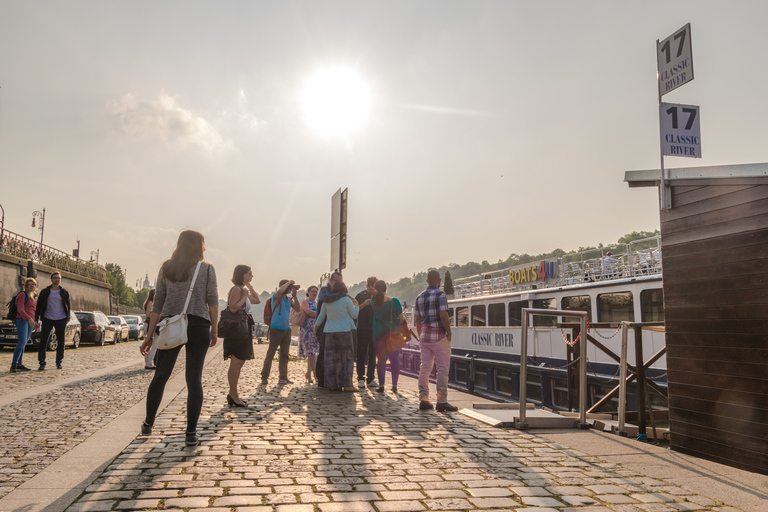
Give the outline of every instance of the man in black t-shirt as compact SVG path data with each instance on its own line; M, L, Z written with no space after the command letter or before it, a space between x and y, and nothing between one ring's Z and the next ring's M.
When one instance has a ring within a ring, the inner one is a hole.
M376 358L373 334L373 311L370 305L370 301L376 292L374 285L377 281L377 277L369 277L366 282L366 289L358 294L355 298L359 305L359 312L357 320L357 347L356 345L357 363L358 387L362 389L367 384L369 388L375 388L379 386L375 379L376 363ZM368 366L366 379L366 361Z

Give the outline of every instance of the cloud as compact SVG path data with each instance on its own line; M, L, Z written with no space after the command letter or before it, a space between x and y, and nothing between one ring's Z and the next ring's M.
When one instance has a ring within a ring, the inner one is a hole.
M223 137L216 126L205 119L180 106L174 98L163 91L156 100L139 100L132 94L127 94L109 104L119 130L131 136L154 139L189 146L194 146L210 153L224 153L234 149L233 143Z
M468 109L442 106L419 104L402 104L402 107L409 109L416 110L438 114L479 117L496 117L495 113L480 110Z

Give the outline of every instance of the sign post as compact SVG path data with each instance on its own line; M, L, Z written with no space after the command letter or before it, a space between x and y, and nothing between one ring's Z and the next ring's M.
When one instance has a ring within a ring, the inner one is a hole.
M683 85L693 80L694 76L693 68L691 34L690 22L662 41L656 40L657 66L658 102L659 110L660 146L661 173L660 178L660 209L671 209L671 193L666 173L664 167L664 155L670 153L665 153L665 118L662 100L662 96ZM685 154L676 154L673 156L691 156L700 157L700 134L699 141L698 156ZM696 107L696 122L698 122L698 107Z

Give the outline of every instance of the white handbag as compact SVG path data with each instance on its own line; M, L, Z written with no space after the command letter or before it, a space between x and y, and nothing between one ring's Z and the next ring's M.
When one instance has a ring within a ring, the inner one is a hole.
M187 332L188 322L186 313L197 276L202 262L199 261L192 279L183 310L180 314L163 319L157 324L158 334L156 335L157 341L157 350L163 350L171 349L187 343Z

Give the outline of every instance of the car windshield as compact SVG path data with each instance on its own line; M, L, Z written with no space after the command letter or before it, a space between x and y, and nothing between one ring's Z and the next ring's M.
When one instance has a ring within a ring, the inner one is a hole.
M123 317L129 325L130 324L138 324L138 317Z
M76 315L77 319L81 321L88 321L93 322L94 318L93 314L87 313L81 313L77 312Z

